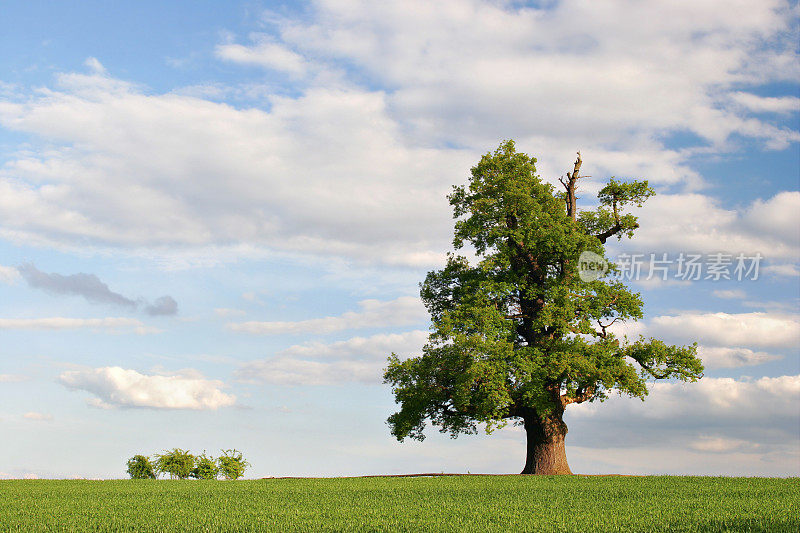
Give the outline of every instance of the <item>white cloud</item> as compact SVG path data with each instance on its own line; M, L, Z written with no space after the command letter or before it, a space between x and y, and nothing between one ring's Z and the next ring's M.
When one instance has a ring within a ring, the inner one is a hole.
M634 475L695 475L785 477L798 475L800 471L800 456L795 443L762 445L757 439L753 441L716 435L688 435L681 433L677 439L671 439L662 432L651 432L655 438L643 445L633 447L624 445L609 447L586 447L568 446L568 456L574 471L599 474L614 473Z
M301 76L306 73L309 67L307 60L302 56L289 49L284 45L270 40L268 36L257 36L253 36L257 43L251 47L236 44L221 44L216 47L215 54L220 58L232 62L257 65L275 70L287 72L294 75Z
M734 255L734 264L731 268L731 273L735 265L735 256L741 253L751 257L760 252L766 260L800 257L800 192L781 192L766 201L757 200L741 211L721 208L715 200L708 196L699 194L660 194L649 200L644 208L637 213L640 218L640 228L631 242L623 241L622 247L653 252L691 252L712 253L723 252Z
M331 385L349 383L379 384L382 380L383 370L387 364L387 359L392 352L403 358L418 355L428 336L428 332L424 330L415 330L398 334L378 334L367 337L354 337L346 340L329 343L311 342L293 346L278 353L278 357L247 362L235 372L236 376L243 381L292 386L297 385Z
M737 103L752 111L759 112L784 113L800 111L800 98L792 96L778 97L763 97L751 93L741 92L734 92L731 96Z
M91 70L97 74L104 74L106 71L105 67L102 64L96 57L90 57L85 60L84 64Z
M535 7L473 1L400 1L382 2L318 2L311 22L277 21L282 41L312 57L339 59L353 63L392 90L392 106L410 118L419 133L432 138L455 137L462 142L493 142L502 136L558 137L584 147L632 141L635 137L665 131L687 130L715 143L722 143L733 133L765 138L783 145L798 135L740 114L741 102L725 107L741 83L795 78L798 69L788 28L793 17L786 3L778 0L755 3L744 0L695 3L606 1L601 3L567 1Z
M328 385L336 385L357 382L368 384L380 383L382 372L382 368L386 366L386 362L350 360L327 362L313 361L296 359L289 357L277 357L275 358L249 362L236 371L237 378L247 382L262 383L290 386L309 385L313 386Z
M123 332L132 331L138 334L156 333L161 330L147 326L137 319L120 317L104 318L86 318L49 317L45 318L0 318L0 329L41 330L60 330L81 329L104 330L115 332Z
M753 443L740 439L733 439L721 437L707 436L702 436L690 443L689 448L703 452L722 453L736 451L753 451L758 450L759 446L757 443Z
M723 312L709 313L686 311L678 315L659 315L645 321L615 324L611 329L618 334L633 337L640 335L651 336L673 343L688 343L697 342L708 347L795 348L800 342L800 315L776 312L727 313Z
M778 264L768 265L763 268L763 272L777 276L781 276L792 277L800 276L800 269L798 269L797 265L789 263L784 264Z
M796 315L756 312L752 313L707 313L685 312L679 315L665 315L652 318L645 326L646 334L661 338L667 338L674 342L697 342L713 346L739 347L743 346L773 348L793 348L800 344L800 318Z
M744 216L743 224L747 230L754 234L767 234L779 239L783 242L794 244L795 256L800 255L800 219L800 191L789 191L779 193L766 201L758 199L748 208Z
M645 402L630 400L613 396L604 403L582 403L572 409L572 417L616 417L627 415L650 419L671 419L677 421L683 417L709 419L715 418L720 422L728 422L739 419L741 424L756 422L760 424L774 423L775 419L790 420L797 417L797 407L800 403L800 376L763 377L756 380L705 377L695 383L669 382L658 382L650 385L650 393Z
M378 334L368 337L355 337L342 341L327 343L313 341L291 347L281 352L280 355L298 358L323 359L327 360L342 359L376 359L384 362L390 353L395 353L399 356L409 356L419 352L427 340L429 332L425 330L416 330L398 334Z
M782 358L779 356L763 352L757 352L746 348L712 347L700 346L698 349L698 354L703 363L706 368L732 368L757 365Z
M640 277L631 281L632 283L650 290L671 287L678 287L682 286L685 287L691 285L691 281L687 280L671 279L663 279L663 275L658 273L653 273L651 276L643 272L647 269L643 269Z
M650 393L644 402L614 395L602 403L583 403L568 409L566 419L571 431L567 446L585 447L581 455L593 447L614 454L624 471L665 472L724 473L730 476L733 471L755 475L760 472L769 472L773 475L797 475L800 422L797 409L800 404L800 374L754 379L711 378L706 377L695 383L658 382L650 385ZM716 455L724 456L728 462L717 460ZM658 457L659 464L653 464L654 457ZM627 464L622 455L630 456ZM650 457L650 466L644 459Z
M746 294L743 290L737 289L727 289L725 290L715 290L711 293L716 297L724 299L736 299L741 300L746 298Z
M658 338L668 343L683 344L698 343L698 353L706 368L733 368L757 365L780 359L782 355L766 352L764 348L781 351L796 351L800 341L800 316L785 312L719 313L707 313L687 311L680 314L655 316L646 321L627 323L617 323L611 327L615 334L628 336L630 340L641 335Z
M345 330L412 325L422 322L427 318L427 314L419 298L413 297L401 297L390 301L381 301L373 299L359 301L359 311L349 311L337 316L297 321L253 321L238 323L231 323L227 325L230 330L254 334L301 334L305 333L322 334Z
M244 310L232 308L215 308L214 311L216 315L221 317L242 316L246 314Z
M26 376L15 374L0 374L0 383L13 383L25 381L27 378Z
M37 421L53 421L53 415L36 412L28 412L23 415L25 419Z
M0 265L0 283L12 284L19 280L20 276L19 272L16 268L7 266Z
M170 375L145 375L134 370L117 367L103 367L94 369L70 371L60 374L59 381L70 389L88 391L96 397L90 400L92 406L104 408L125 407L168 409L212 410L235 404L235 396L222 392L223 382L205 379L196 372L186 372Z
M0 123L9 129L30 132L50 142L70 144L61 148L23 152L0 169L0 236L54 246L84 245L161 249L170 247L199 248L245 244L290 252L339 255L387 263L426 264L447 246L450 216L445 197L451 183L462 180L473 157L465 151L412 147L401 138L399 125L387 115L385 94L355 89L312 88L297 98L272 96L269 113L258 109L239 110L227 105L175 94L147 95L124 83L112 84L107 77L74 75L60 78L62 91L49 91L24 103L0 102Z
M472 1L316 3L302 20L274 19L276 35L253 35L254 45L220 44L216 53L227 60L264 65L301 76L312 64L336 73L293 86L289 96L265 95L261 108L240 109L185 94L159 94L110 77L92 60L93 75L61 74L57 86L22 98L7 95L0 103L0 125L34 135L34 144L20 149L0 170L0 237L56 246L104 246L154 250L248 246L290 252L344 256L352 259L427 266L438 261L448 246L450 214L444 197L452 183L462 182L478 156L507 136L519 139L520 148L539 156L542 176L551 177L564 173L577 147L583 149L588 174L644 175L653 182L696 185L702 180L687 162L697 149L667 149L661 139L674 133L692 133L711 143L710 154L725 152L730 136L762 138L770 147L782 147L799 139L798 134L751 115L749 108L787 104L757 104L739 91L743 83L755 88L773 80L795 80L799 71L788 29L792 17L783 1L716 1L675 6L666 2L561 2L540 8ZM726 222L729 213L712 205L712 229L702 225L682 239L685 221L667 239L679 246L725 244L761 248L783 258L798 252L795 236L785 225L760 236L755 217L742 227L713 228ZM673 216L687 198L661 196L671 206L657 221L692 220L692 215ZM699 195L687 199L699 215L712 201Z

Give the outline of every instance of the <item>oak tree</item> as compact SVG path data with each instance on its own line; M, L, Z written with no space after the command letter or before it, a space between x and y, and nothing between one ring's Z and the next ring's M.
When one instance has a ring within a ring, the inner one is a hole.
M587 250L606 260L604 243L611 237L632 237L639 224L629 208L641 205L654 193L647 182L611 180L599 191L597 208L578 210L576 193L582 162L579 154L572 170L560 180L564 191L559 191L536 175L536 159L516 151L514 141L506 141L472 168L468 185L454 188L449 200L455 214L454 248L471 247L477 260L450 254L444 269L429 272L421 287L421 296L431 316L431 332L420 356L402 360L392 353L384 376L401 408L387 419L392 433L400 441L407 437L422 440L427 421L455 437L462 433L476 433L480 424L489 432L511 421L523 424L528 441L524 474L570 474L564 445L567 428L563 418L566 407L574 403L602 401L613 391L644 399L649 379L698 380L704 371L695 346L672 346L654 338L622 339L608 329L612 323L642 319L642 299L613 274L614 266L598 279L581 280L578 258Z

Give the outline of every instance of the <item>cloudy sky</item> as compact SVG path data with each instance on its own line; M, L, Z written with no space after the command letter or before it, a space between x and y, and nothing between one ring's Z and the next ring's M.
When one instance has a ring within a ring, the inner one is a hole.
M646 263L634 287L644 295L647 319L620 328L677 343L698 342L708 372L698 384L657 383L646 402L615 397L604 403L569 408L568 456L574 472L800 475L800 74L797 3L777 0L632 1L404 1L186 2L3 2L0 13L0 477L123 477L126 458L177 446L198 451L240 448L253 465L250 476L420 472L518 472L523 464L523 433L517 428L451 440L432 430L424 443L396 443L384 423L395 403L379 376L387 354L414 355L425 341L428 322L416 290L426 271L442 265L453 224L445 197L451 185L465 182L470 166L508 137L537 159L541 176L554 184L581 150L586 178L579 202L588 208L606 177L647 178L659 193L642 210L637 240L611 243L609 255L667 258L663 272ZM679 276L679 254L701 255L702 276ZM738 257L760 257L758 275L732 275ZM731 279L712 274L712 263L730 270Z

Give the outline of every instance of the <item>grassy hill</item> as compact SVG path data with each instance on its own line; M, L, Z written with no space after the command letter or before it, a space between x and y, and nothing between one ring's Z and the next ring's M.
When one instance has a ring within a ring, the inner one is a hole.
M681 477L594 477L466 476L458 477L292 479L270 479L246 481L68 481L46 480L0 481L0 531L438 531L561 531L592 532L615 531L784 531L800 531L800 479Z

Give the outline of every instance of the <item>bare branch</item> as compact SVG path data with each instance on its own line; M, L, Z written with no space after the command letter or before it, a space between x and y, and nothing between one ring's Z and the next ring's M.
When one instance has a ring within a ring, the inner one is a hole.
M567 181L560 180L566 190L566 203L567 213L573 220L577 220L576 195L576 182L581 176L579 174L582 162L579 150L575 161L572 173L566 173Z
M607 338L607 334L606 329L607 328L614 324L619 318L620 317L615 317L610 323L603 325L599 319L598 318L597 322L603 332L598 335L602 338Z

